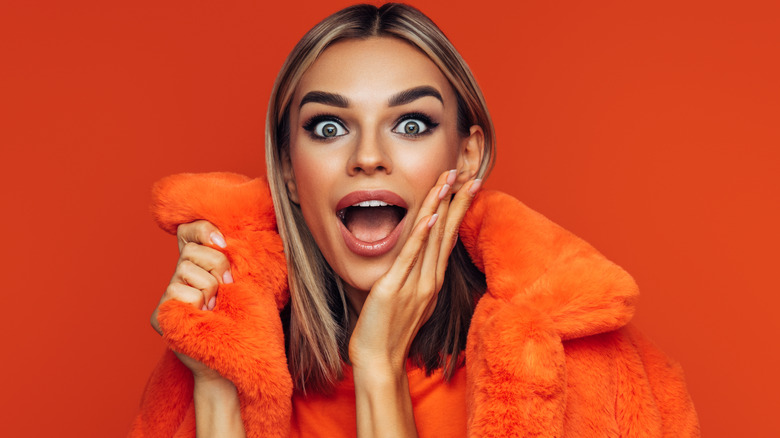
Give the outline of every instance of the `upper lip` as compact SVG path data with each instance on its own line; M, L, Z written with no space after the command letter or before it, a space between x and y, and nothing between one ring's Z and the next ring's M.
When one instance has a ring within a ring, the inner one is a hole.
M336 213L355 204L365 201L375 200L406 209L408 209L407 203L397 194L388 190L362 190L352 192L343 197L336 205Z

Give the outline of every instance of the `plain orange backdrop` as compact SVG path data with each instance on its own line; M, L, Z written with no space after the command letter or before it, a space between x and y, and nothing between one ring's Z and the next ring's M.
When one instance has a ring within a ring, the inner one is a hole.
M688 382L706 437L780 437L776 413L778 393L778 261L780 210L780 14L775 2L656 1L652 2L509 1L413 1L442 27L471 66L486 95L498 131L498 163L487 185L510 193L588 241L635 276L643 292L635 323L685 368ZM263 174L262 150L265 108L275 74L295 42L311 25L348 2L299 1L271 3L258 1L9 1L0 4L0 146L2 150L2 277L0 435L18 437L123 437L137 408L144 382L164 347L147 321L174 269L177 255L175 240L155 227L148 212L149 188L153 181L176 172L233 171L253 175Z

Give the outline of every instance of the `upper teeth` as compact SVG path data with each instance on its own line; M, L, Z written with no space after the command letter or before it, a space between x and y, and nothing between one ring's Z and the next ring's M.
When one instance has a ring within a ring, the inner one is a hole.
M368 201L363 201L352 205L352 207L372 207L389 206L390 204L377 200L366 200Z

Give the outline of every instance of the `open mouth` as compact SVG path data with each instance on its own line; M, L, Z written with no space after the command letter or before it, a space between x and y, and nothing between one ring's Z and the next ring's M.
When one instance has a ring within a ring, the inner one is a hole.
M340 222L339 228L347 248L356 254L363 257L376 257L384 255L393 249L399 240L405 226L408 209L406 201L400 195L388 190L360 190L348 194L341 199L336 206L335 212Z
M403 219L407 213L407 209L378 200L366 200L352 205L342 209L337 212L339 218L350 233L356 238L361 241L370 243L380 241L388 237Z

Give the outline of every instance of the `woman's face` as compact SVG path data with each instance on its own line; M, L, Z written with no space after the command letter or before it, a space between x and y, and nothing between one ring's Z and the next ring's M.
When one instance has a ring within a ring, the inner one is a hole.
M348 40L336 43L323 52L302 77L290 105L290 137L289 160L283 164L291 199L299 204L306 222L324 257L337 274L352 288L366 292L391 266L414 226L421 204L441 173L451 169L459 169L455 190L475 174L481 157L482 133L476 126L469 137L460 136L457 127L457 103L455 93L446 78L429 58L411 45L395 38L377 37L364 40Z

